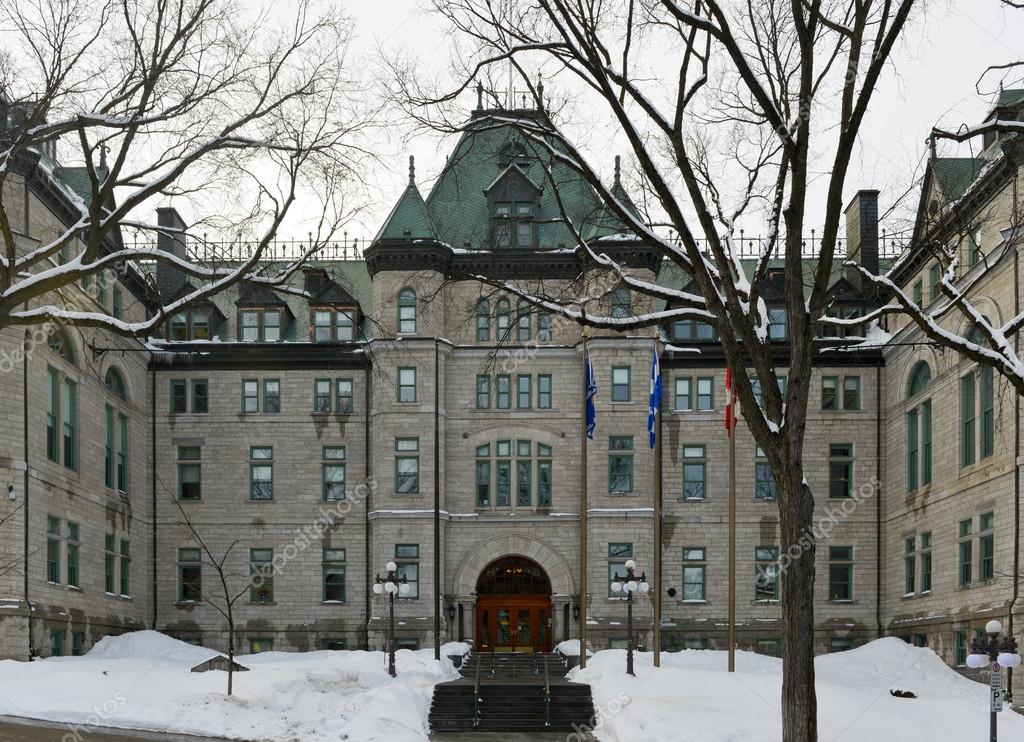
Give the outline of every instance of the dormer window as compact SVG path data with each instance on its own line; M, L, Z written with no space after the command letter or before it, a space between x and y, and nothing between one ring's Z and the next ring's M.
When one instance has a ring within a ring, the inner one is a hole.
M537 246L537 238L535 221L541 189L517 163L513 162L485 189L490 209L492 243L495 248L507 248L516 247L525 248Z
M534 243L533 204L528 202L496 202L494 209L494 224L495 246L500 247L531 247Z
M240 310L239 328L240 326L239 337L243 342L279 342L282 338L282 312L278 309L263 309L253 308Z
M336 342L353 342L355 333L355 313L353 309L333 308L322 308L312 311L313 318L312 337L314 342L319 343Z
M210 336L210 313L206 310L194 310L181 313L172 316L170 322L170 340L177 341L209 340Z

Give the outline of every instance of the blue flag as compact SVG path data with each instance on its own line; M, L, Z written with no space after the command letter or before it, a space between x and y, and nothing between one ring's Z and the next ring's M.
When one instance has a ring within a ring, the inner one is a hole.
M647 422L647 427L649 434L649 442L650 448L654 448L656 441L656 425L662 397L662 383L659 360L656 349L652 353L652 364L650 386L649 408Z
M597 392L597 387L588 348L585 358L585 377L586 399L586 434L589 439L593 440L596 426L596 409L594 399Z

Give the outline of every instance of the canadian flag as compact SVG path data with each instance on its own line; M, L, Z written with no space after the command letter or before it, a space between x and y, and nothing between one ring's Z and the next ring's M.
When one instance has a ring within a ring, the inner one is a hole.
M735 415L736 397L736 391L733 384L731 368L727 367L725 373L726 402L725 409L725 427L727 432L727 436L731 438L737 421L737 416Z

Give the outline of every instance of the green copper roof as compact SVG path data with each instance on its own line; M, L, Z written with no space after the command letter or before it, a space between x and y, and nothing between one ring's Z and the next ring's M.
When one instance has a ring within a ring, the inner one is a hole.
M437 235L425 203L413 180L413 174L410 173L410 182L386 221L376 239L436 239Z
M91 200L92 192L87 168L83 166L72 167L60 166L54 169L54 175L88 204ZM97 170L97 175L101 181L106 178L107 170L106 166L100 166Z
M946 198L951 202L958 200L964 193L977 176L985 162L979 158L944 158L936 158L933 167L933 172Z
M997 107L1012 106L1024 102L1024 89L1007 89L1000 90L996 105Z

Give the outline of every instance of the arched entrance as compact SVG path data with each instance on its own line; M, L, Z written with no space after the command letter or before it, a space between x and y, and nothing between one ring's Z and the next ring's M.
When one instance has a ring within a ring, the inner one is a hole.
M551 583L546 572L533 560L520 556L509 556L495 560L485 567L478 579L476 591L476 645L479 651L515 652L550 651L552 639Z

